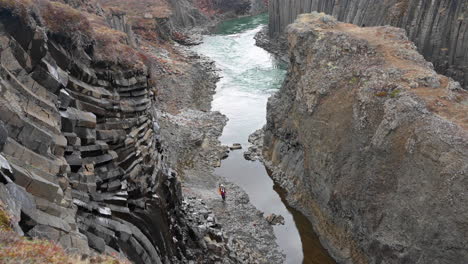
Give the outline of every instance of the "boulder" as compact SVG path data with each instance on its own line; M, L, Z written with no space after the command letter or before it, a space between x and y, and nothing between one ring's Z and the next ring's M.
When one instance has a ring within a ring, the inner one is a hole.
M284 217L280 215L272 214L271 214L267 216L266 215L265 220L271 225L284 225L285 223Z
M230 150L238 150L242 149L242 145L239 143L234 143L230 148Z

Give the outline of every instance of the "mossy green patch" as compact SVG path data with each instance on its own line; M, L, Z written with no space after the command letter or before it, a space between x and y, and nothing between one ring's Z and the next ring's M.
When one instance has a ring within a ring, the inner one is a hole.
M391 98L395 98L396 97L400 94L401 90L397 89L394 90L389 94Z

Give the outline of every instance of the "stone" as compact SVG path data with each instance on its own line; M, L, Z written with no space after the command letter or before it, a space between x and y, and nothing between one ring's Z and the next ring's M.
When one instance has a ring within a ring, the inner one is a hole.
M88 240L86 236L80 233L71 232L71 247L66 251L72 253L89 254L90 252L88 245Z
M89 232L84 232L87 238L89 246L94 249L98 252L103 253L105 250L106 245L105 240Z
M466 118L457 118L468 113L468 93L457 89L450 91L450 78L438 74L411 43L403 30L387 26L362 28L355 25L339 23L335 25L323 22L323 14L301 14L296 21L288 27L290 66L285 82L279 91L269 99L267 106L267 123L264 137L263 156L274 180L287 191L291 204L309 218L323 243L340 263L404 263L463 263L468 257L468 253L464 248L466 241L460 234L468 233L467 188L468 136ZM427 243L427 237L437 237L437 245ZM435 248L451 248L451 251L440 251ZM419 1L408 1L409 6ZM417 88L410 85L418 82Z
M32 229L28 231L28 235L39 238L46 239L59 242L60 235L60 231L56 229L46 225L38 224L39 225L35 225Z
M284 217L280 215L272 214L269 215L265 217L265 218L267 222L271 225L284 225L285 223Z
M15 182L19 185L25 188L30 193L36 196L46 199L51 202L55 201L60 192L59 191L60 187L55 183L49 181L39 176L34 173L23 168L15 164L12 166L14 173L15 178Z
M71 100L72 100L70 95L65 89L61 89L59 93L59 107L61 110L65 110L69 107Z
M0 119L0 152L2 151L5 144L7 140L8 134L8 132L5 127L3 122Z
M8 161L0 154L0 171L5 171L11 174L12 172L13 174L13 171Z
M468 32L468 24L459 22L466 20L468 8L463 1L453 2L449 0L442 0L434 1L428 4L421 0L407 0L403 6L401 1L395 0L374 2L373 0L364 0L348 1L344 5L340 0L331 3L327 0L269 0L269 36L275 40L271 41L274 46L277 38L285 33L289 24L293 23L300 14L316 11L332 15L341 21L367 27L389 25L403 28L409 35L410 40L414 41L420 52L433 63L438 72L449 75L461 83L463 87L468 90L468 55L466 51L468 47L468 42L464 39L464 35L457 32ZM456 53L457 59L451 59ZM430 84L437 86L437 82Z
M242 145L238 143L234 143L230 148L230 150L238 150L242 149Z
M249 151L245 151L243 155L246 160L253 160L252 154L253 153Z

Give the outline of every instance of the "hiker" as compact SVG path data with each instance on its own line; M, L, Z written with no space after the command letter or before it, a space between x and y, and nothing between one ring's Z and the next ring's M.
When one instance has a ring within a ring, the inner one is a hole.
M219 184L219 188L218 190L223 200L224 203L226 195L226 190L224 185L223 184Z

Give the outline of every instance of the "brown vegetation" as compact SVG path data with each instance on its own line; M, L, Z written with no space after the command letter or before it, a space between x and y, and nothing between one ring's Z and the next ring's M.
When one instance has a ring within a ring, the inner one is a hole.
M118 259L114 256L106 256L108 255L87 257L68 254L62 247L55 243L47 240L35 239L29 239L24 237L20 237L17 233L13 232L11 228L11 216L7 213L5 205L0 200L0 263L5 264L32 263L30 264L69 264L75 263L82 264L94 263L109 264L129 264L128 261Z
M67 44L71 44L76 47L94 46L94 54L96 60L109 64L118 64L125 68L136 68L141 69L143 65L139 51L128 45L127 35L120 31L115 30L109 27L104 18L93 14L81 11L61 2L57 2L44 0L0 0L0 10L6 10L15 16L20 18L27 24L27 19L31 17L31 12L34 12L40 23L43 23L47 30L48 34L53 37L57 37L59 41L67 40ZM113 12L119 12L117 9Z
M136 68L140 69L144 66L139 54L140 52L128 45L128 36L123 32L109 28L103 18L89 14L88 17L93 30L92 35L96 43L95 48L95 56L97 60L107 63L118 64L126 68Z
M99 0L103 7L107 9L117 11L121 11L129 16L130 20L136 19L142 17L146 14L150 15L155 18L164 18L169 17L172 13L169 3L165 0Z
M40 12L45 24L50 32L54 34L64 35L72 39L77 45L81 45L90 43L92 39L92 29L88 20L84 14L68 5L57 2L39 1Z

